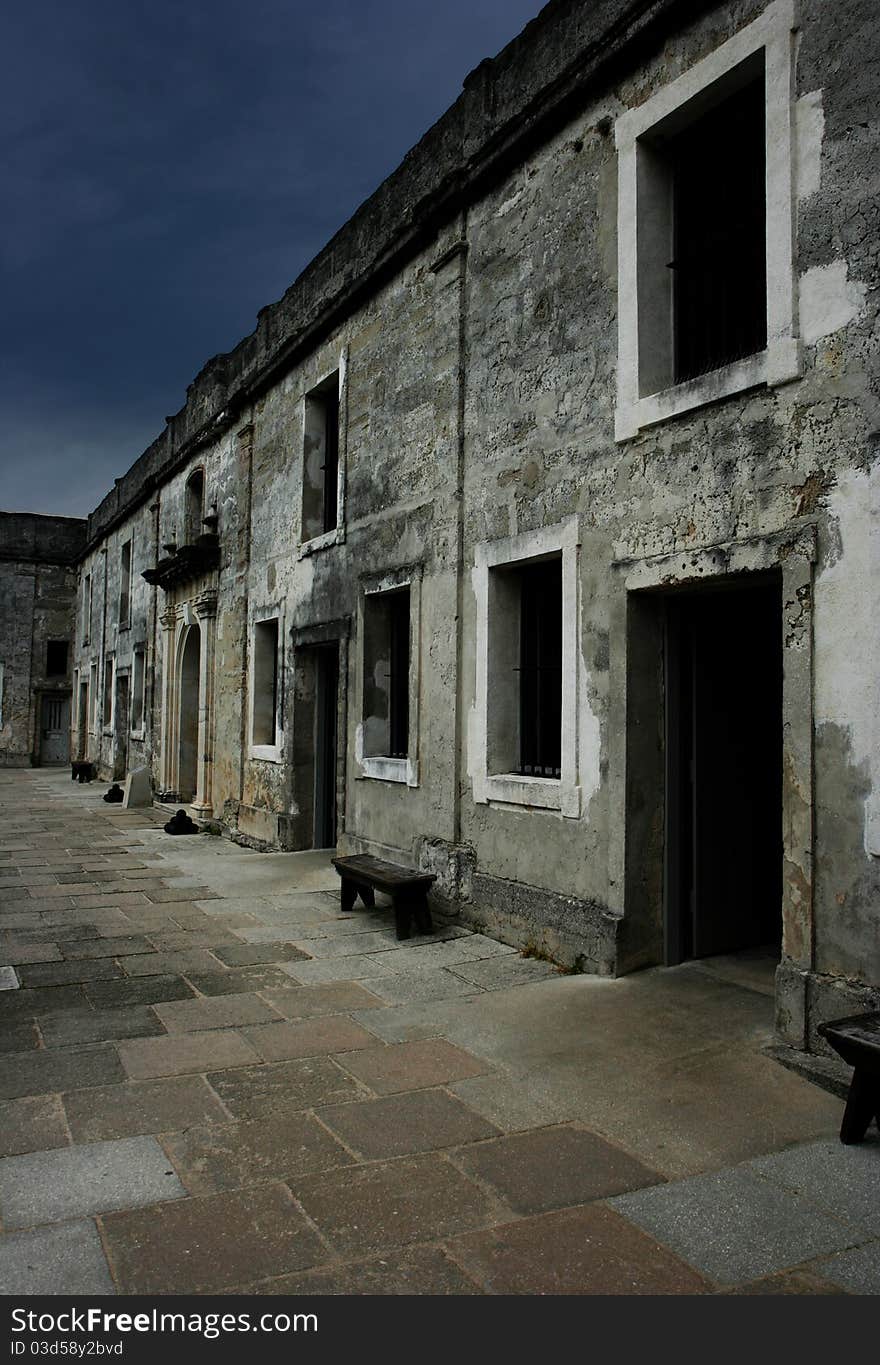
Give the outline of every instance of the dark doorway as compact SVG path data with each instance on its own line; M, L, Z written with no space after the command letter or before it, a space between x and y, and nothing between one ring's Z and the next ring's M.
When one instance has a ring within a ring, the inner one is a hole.
M81 681L79 687L77 722L77 759L81 761L86 759L88 732L88 683Z
M316 671L314 835L314 847L319 848L335 848L337 840L337 733L339 664L337 644L333 644L315 649Z
M666 759L665 954L667 963L767 946L778 951L781 939L782 854L781 786L782 746L782 638L780 582L764 574L709 590L670 594L666 599L665 681L666 701Z
M114 753L113 776L115 780L124 780L128 770L128 744L130 720L130 678L128 673L117 673L116 682L116 701L114 714L116 727Z
M41 765L63 765L69 761L70 695L43 695L41 703L41 723L39 761Z
M182 802L191 802L196 795L198 760L198 731L200 676L200 628L194 624L188 630L183 649L180 668L179 703L178 799Z

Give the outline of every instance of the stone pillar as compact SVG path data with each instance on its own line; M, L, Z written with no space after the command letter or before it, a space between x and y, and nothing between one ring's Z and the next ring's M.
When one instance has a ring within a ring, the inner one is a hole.
M214 678L214 643L217 606L217 592L209 589L198 596L193 604L200 626L200 646L198 732L197 787L192 807L197 817L208 818L213 815L212 794L214 727L213 704Z
M176 799L177 762L176 747L176 666L175 651L179 610L176 605L167 606L160 618L163 641L162 709L161 714L161 750L159 779L160 797Z

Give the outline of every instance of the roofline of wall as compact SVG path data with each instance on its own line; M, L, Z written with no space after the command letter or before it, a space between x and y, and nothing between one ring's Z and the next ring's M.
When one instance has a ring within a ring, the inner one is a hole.
M230 352L210 359L188 388L186 403L88 518L88 532L81 559L198 453L228 432L252 404L423 249L465 204L474 203L488 188L574 116L618 68L630 68L637 47L650 45L674 22L682 23L718 6L718 0L595 0L591 9L601 12L596 29L552 79L496 116L495 97L500 73L517 89L517 72L527 72L539 45L565 47L566 29L575 25L584 0L552 0L497 57L484 60L465 78L462 94L316 256L278 302L259 310L257 328ZM421 178L425 187L409 206L402 201L390 216L383 211L399 186ZM208 415L198 422L197 407L209 408ZM342 279L332 288L334 271ZM456 144L451 158L445 145ZM229 371L239 371L230 384Z

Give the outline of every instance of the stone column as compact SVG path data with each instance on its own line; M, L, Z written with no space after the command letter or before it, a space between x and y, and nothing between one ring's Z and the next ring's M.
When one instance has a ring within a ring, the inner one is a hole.
M176 676L175 649L179 611L177 606L169 605L160 616L163 640L163 658L160 771L159 777L160 797L176 799Z
M213 701L214 683L214 643L217 606L217 591L210 590L202 593L196 598L193 604L200 626L200 657L199 680L197 781L196 793L192 807L197 817L208 818L213 815L212 792L214 731Z

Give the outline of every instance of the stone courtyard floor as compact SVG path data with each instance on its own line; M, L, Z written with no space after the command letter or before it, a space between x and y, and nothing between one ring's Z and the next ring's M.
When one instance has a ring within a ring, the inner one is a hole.
M880 1137L847 1149L836 1140L843 1104L764 1054L772 1038L772 1000L764 980L694 963L611 981L564 974L481 935L453 926L399 945L389 908L341 916L336 876L326 854L257 854L211 836L170 838L161 811L123 811L100 800L108 784L72 785L67 770L0 771L0 1012L0 1288L4 1293L531 1294L876 1293L880 1287Z

